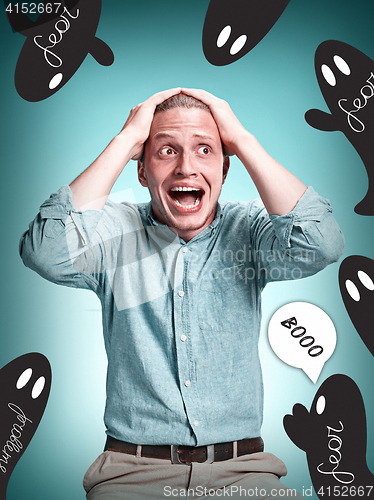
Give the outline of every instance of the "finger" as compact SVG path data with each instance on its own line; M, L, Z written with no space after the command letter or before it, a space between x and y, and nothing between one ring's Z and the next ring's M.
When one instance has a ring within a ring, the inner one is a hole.
M174 88L170 89L156 93L143 102L138 104L132 108L128 117L126 121L125 126L129 125L134 119L138 119L139 116L141 116L146 120L152 120L157 105L161 103L165 100L174 95L180 93L181 88Z
M196 89L182 88L181 91L184 94L189 95L203 102L208 106L217 125L221 138L223 146L223 151L226 156L232 156L236 154L229 149L225 143L226 133L226 127L228 119L232 120L233 117L237 122L237 118L236 118L227 102L202 89Z
M141 108L149 105L154 108L165 100L172 96L180 93L181 92L181 88L174 88L156 93L148 98L144 101L138 104L131 109L130 114L136 112Z
M190 95L205 95L205 96L214 98L215 96L207 91L203 89L187 88L181 88L181 92Z
M197 89L183 88L182 87L181 92L187 95L189 95L199 100L200 100L209 106L219 102L221 100L212 94L202 89Z
M181 89L179 86L178 88L174 88L159 92L155 94L146 100L143 104L148 103L152 103L155 107L170 97L177 94L181 93Z

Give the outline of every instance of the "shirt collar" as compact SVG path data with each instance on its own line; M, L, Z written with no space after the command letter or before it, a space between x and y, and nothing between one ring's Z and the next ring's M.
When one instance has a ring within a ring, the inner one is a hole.
M193 238L193 240L203 234L209 233L210 235L214 234L216 227L221 220L223 216L222 210L221 206L219 202L217 202L216 211L214 219L210 225ZM161 223L154 219L152 207L152 202L150 201L146 207L146 211L147 219L150 224L154 226L167 226Z

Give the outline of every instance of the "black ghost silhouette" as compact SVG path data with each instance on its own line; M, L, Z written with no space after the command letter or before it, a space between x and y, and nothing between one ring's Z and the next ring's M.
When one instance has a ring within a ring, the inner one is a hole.
M344 304L353 324L361 338L374 357L374 334L373 330L374 310L374 260L363 256L355 255L345 258L339 267L339 284L342 297Z
M211 0L206 15L203 30L203 49L206 59L212 64L218 66L227 65L236 61L246 54L261 41L270 30L283 12L290 0Z
M99 64L108 66L112 64L114 60L113 53L106 43L95 36L101 13L101 0L66 0L59 11L59 15L56 19L55 13L42 13L34 24L26 14L18 13L8 14L8 19L12 27L27 37L19 56L15 72L15 82L16 90L23 99L32 102L40 101L49 97L61 89L79 68L89 52Z
M317 129L325 131L342 131L360 156L367 171L369 183L367 194L361 202L354 209L357 214L364 215L374 215L374 187L373 183L374 169L374 153L372 145L372 137L374 130L374 99L370 99L374 96L374 61L363 53L352 46L343 42L330 40L320 44L315 53L315 70L321 91L331 114L315 109L307 111L305 117L308 124Z
M51 367L46 357L38 353L29 353L14 359L0 370L0 419L1 423L0 430L0 500L5 500L7 487L12 471L29 444L40 422L48 400L51 383Z
M310 412L300 403L293 406L293 415L286 415L283 422L285 430L294 444L306 452L309 470L313 485L317 495L321 500L329 496L328 491L335 496L337 491L343 496L355 497L357 495L373 498L374 494L373 482L374 476L367 467L366 458L367 437L365 408L359 388L352 379L345 375L335 374L327 379L320 387L313 401Z

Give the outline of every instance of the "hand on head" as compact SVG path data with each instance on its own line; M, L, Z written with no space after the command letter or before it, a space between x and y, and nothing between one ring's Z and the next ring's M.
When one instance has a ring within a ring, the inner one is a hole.
M130 112L129 116L122 130L132 135L136 145L132 159L136 160L140 160L143 154L144 144L148 138L156 107L163 102L174 95L182 93L190 96L202 102L208 106L217 125L224 148L225 155L231 155L236 154L237 148L237 142L241 132L245 132L244 128L234 114L231 109L228 103L203 90L198 89L178 88L173 88L155 94L143 102L134 107Z
M246 133L246 131L231 109L229 105L225 100L218 98L212 94L204 90L198 89L181 88L181 92L187 95L189 95L205 103L209 107L218 128L224 148L225 155L232 155L237 154L238 149L237 144L239 139L243 133Z
M134 160L140 160L142 156L144 144L148 137L154 114L157 105L161 103L170 97L181 92L181 88L175 88L167 90L155 94L143 102L132 108L128 117L122 129L121 133L125 132L133 136L135 146L132 158Z

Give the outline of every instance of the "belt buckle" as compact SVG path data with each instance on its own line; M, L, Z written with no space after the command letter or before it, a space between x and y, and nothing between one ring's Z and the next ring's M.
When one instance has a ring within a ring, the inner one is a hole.
M171 445L171 463L174 464L180 464L185 465L191 463L189 462L184 462L180 461L179 455L178 451L179 445ZM214 444L206 446L207 450L207 456L206 460L202 463L210 464L214 462Z

